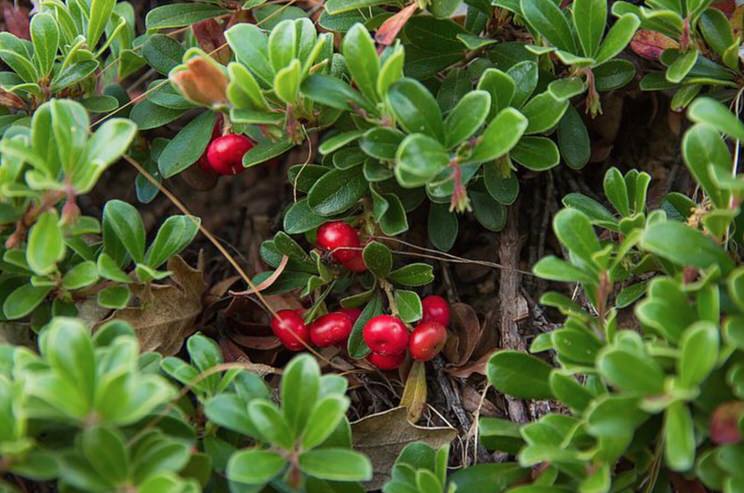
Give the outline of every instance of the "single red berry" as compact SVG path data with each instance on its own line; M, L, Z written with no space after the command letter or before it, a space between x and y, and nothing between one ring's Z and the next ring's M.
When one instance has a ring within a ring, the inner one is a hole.
M209 147L209 143L197 162L200 168L209 173L215 173L212 169L210 165L208 160L207 153ZM214 140L219 137L222 132L223 126L223 118L221 114L218 114L214 125L210 142Z
M292 351L301 351L309 341L310 337L309 331L302 317L294 310L285 309L278 311L276 315L271 322L272 331L279 339L286 348Z
M355 256L348 260L341 263L347 269L353 272L363 272L367 270L367 267L364 261L361 253L357 251Z
M317 233L317 245L324 250L331 252L334 260L340 263L353 260L356 257L361 257L360 251L354 248L360 247L360 241L359 236L356 230L346 223L342 221L328 222L319 227Z
M352 319L347 315L341 312L332 312L318 318L309 326L310 338L313 344L319 347L327 347L333 345L344 343L348 338L352 330L353 324Z
M209 145L207 149L207 159L210 169L214 172L220 175L235 175L245 170L242 163L242 159L245 153L253 147L254 143L247 137L241 134L228 134L215 138Z
M413 359L423 361L427 361L435 357L441 351L445 344L447 337L447 333L446 329L442 324L432 321L422 322L415 328L411 334L409 342L409 351Z
M390 356L382 355L378 353L372 353L366 358L370 363L376 367L381 370L393 370L398 368L402 363L405 359L405 352L399 354Z
M443 297L435 295L432 295L422 298L422 322L434 321L439 323L445 327L448 327L450 322L450 307L447 301Z
M352 323L356 323L362 312L363 311L359 308L342 308L338 311L346 315L351 318L352 322Z
M407 328L399 318L389 315L379 315L369 320L365 325L363 329L363 339L372 352L386 356L397 355L405 352L408 343L409 335Z

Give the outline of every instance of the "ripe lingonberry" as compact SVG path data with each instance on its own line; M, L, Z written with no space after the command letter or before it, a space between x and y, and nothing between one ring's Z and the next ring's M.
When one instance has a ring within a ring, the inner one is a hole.
M247 137L241 134L228 134L216 138L210 143L207 149L207 162L210 170L219 175L234 175L246 170L243 166L242 161L244 154L251 149L254 145L253 141Z
M361 252L355 248L360 248L360 239L357 231L345 222L341 221L332 221L324 224L318 228L317 235L317 245L324 250L332 252L331 255L335 261L341 263L348 269L356 272L360 272L366 270L362 257Z
M344 314L350 317L352 321L352 323L356 323L362 312L363 311L359 308L341 308L339 311Z
M352 330L353 324L352 319L347 315L341 312L331 312L316 319L309 327L310 334L310 338L313 344L319 347L327 347L333 345L344 343L348 338Z
M276 315L271 322L272 331L286 348L292 351L299 351L303 349L310 339L309 331L302 317L294 310L285 309L278 311Z
M422 322L427 322L431 321L439 323L445 327L449 326L450 318L450 308L448 302L443 297L435 295L431 295L423 298L422 301Z
M399 367L405 359L405 352L402 353L388 356L377 353L372 353L366 358L370 363L376 367L381 370L393 370Z
M409 336L407 328L399 318L389 315L379 315L369 320L365 325L363 329L363 339L372 352L386 356L397 355L405 352L408 342Z
M442 324L432 321L422 322L413 330L410 336L409 345L409 351L413 359L423 361L427 361L435 357L441 351L445 344L447 337L447 333L446 329Z

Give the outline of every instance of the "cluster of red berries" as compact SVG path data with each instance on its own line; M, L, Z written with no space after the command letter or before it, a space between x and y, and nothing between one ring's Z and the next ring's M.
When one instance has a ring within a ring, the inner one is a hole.
M242 161L244 154L254 147L254 142L243 134L230 134L221 135L223 127L221 116L215 124L213 130L211 140L206 149L198 161L199 165L204 171L220 175L235 175L242 172L246 169L243 165Z
M348 224L342 221L334 221L325 223L318 228L316 243L322 249L331 253L331 257L337 262L341 264L347 269L353 272L364 272L367 268L364 262L361 250L361 243L358 232Z
M440 296L433 295L425 297L422 301L422 319L410 334L404 323L397 317L390 315L380 315L368 320L363 329L363 339L371 351L368 361L382 370L390 370L398 368L405 359L407 349L413 360L428 361L435 357L444 347L447 337L447 329L450 319L450 311L448 303Z
M272 320L271 325L273 332L284 346L291 351L299 351L311 344L321 348L325 347L345 345L355 323L362 311L357 308L342 308L341 310L322 315L308 325L304 321L301 310L280 310Z
M372 351L367 360L381 370L392 370L398 368L405 359L407 350L414 360L427 361L433 358L442 350L447 338L447 329L450 319L450 311L448 303L440 296L433 295L425 297L422 301L423 312L421 321L410 334L405 324L397 317L390 315L380 315L372 318L365 324L362 334L365 342ZM280 310L273 319L271 325L273 332L288 350L299 351L311 344L321 348L335 345L340 346L345 345L355 323L362 311L354 308L345 308L319 317L310 324L306 324L300 310Z

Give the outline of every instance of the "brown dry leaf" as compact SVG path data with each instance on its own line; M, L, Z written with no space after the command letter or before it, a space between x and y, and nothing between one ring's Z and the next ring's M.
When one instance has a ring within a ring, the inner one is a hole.
M2 15L5 25L5 29L10 33L22 39L30 40L30 23L29 10L22 6L17 5L17 2L2 1Z
M125 308L114 313L111 318L128 322L133 326L138 337L143 351L157 351L165 355L172 355L178 352L186 338L196 331L196 322L202 311L202 297L207 287L203 275L203 260L201 255L197 268L192 268L179 256L174 256L168 261L167 268L172 274L171 278L172 284L162 285L150 284L149 289L140 285L133 288L133 294L141 299L146 298L142 306Z
M214 19L208 19L198 22L192 25L192 30L200 46L205 52L210 53L213 58L223 64L228 64L231 52L224 35L224 29L220 23Z
M405 446L413 442L421 441L435 448L449 444L456 436L456 429L448 427L422 427L411 424L407 418L408 411L403 407L399 407L368 416L351 424L354 448L368 456L372 463L374 471L373 479L364 485L368 491L379 489L389 478L392 467L398 455Z
M469 361L473 353L481 340L483 329L478 318L476 311L469 305L462 303L456 303L451 306L451 312L450 335L444 349L444 354L449 363L454 366L463 366Z
M427 388L425 364L421 361L414 361L414 362L408 374L402 397L399 405L408 409L408 420L414 423L419 420L427 402Z
M446 372L455 377L462 378L467 378L476 373L486 376L487 363L494 352L491 352L484 355L477 360L465 366L445 369Z

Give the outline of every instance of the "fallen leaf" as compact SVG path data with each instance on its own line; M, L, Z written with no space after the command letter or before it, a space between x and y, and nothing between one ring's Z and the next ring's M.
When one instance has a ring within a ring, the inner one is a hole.
M351 424L354 448L368 456L372 463L374 471L372 480L364 485L368 491L381 488L389 478L392 467L401 450L407 445L413 442L420 441L426 443L434 448L439 448L451 442L456 436L456 429L449 427L421 427L410 423L407 418L408 411L403 407L399 407L368 416Z
M167 268L172 274L170 284L137 285L132 288L133 294L142 301L141 306L130 307L114 312L110 318L127 321L133 326L140 341L142 351L157 351L165 355L173 355L179 351L185 339L196 331L196 322L203 309L202 297L207 288L203 275L203 259L200 254L197 269L192 268L179 256L174 256L168 261Z
M654 61L658 61L663 51L672 48L678 48L679 44L671 38L661 33L654 31L641 29L636 32L631 41L630 46L633 52L642 57Z
M421 361L414 361L407 377L403 393L401 398L400 405L408 410L408 420L413 423L419 420L427 402L427 386L425 364Z
M192 30L201 48L212 56L216 60L223 64L228 64L230 57L230 49L226 42L224 34L224 29L218 21L214 19L208 19L198 22L192 25Z
M286 267L289 257L284 255L276 269L272 273L272 274L263 281L255 286L255 288L251 288L247 290L238 292L229 292L233 296L246 296L263 291L271 287L281 275Z
M450 334L444 349L444 354L449 363L454 366L463 366L469 361L473 353L481 340L483 332L477 313L471 306L463 303L456 303L451 306L451 320L449 330Z
M227 338L221 338L219 341L219 345L222 351L224 359L226 363L239 363L245 366L246 369L261 376L264 376L272 374L282 374L283 370L269 365L254 362L235 344Z
M416 11L418 7L417 2L413 2L386 20L378 29L375 36L375 41L382 46L388 46L392 44L402 29L411 17Z
M491 352L484 355L476 361L464 366L444 369L446 372L455 377L462 378L467 378L475 373L486 376L486 369L488 361L494 352Z

